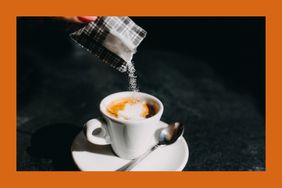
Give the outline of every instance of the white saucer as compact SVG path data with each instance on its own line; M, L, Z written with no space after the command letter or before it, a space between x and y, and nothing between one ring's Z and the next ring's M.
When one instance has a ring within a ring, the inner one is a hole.
M72 144L71 150L74 161L80 170L85 171L117 171L131 161L129 160L122 159L118 157L113 153L110 145L103 146L97 145L92 144L86 140L83 132L81 131L74 140ZM188 145L183 137L180 137L177 142L173 144L168 146L160 147L154 151L146 158L137 165L132 171L182 171L188 161L189 153ZM163 122L159 123L160 128L168 126Z

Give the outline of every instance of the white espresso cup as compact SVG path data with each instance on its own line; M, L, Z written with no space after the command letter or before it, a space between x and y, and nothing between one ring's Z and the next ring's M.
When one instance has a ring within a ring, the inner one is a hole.
M84 127L85 134L88 141L94 144L99 145L106 145L110 144L114 152L120 157L124 159L132 159L136 158L144 153L151 147L155 144L153 139L156 131L157 131L159 122L163 112L163 105L160 100L153 96L145 93L139 92L118 92L120 93L115 93L108 96L103 99L100 104L100 110L103 116L103 118L92 119L87 122ZM151 117L145 119L137 120L127 120L119 119L113 116L107 111L107 106L112 102L124 98L132 97L134 95L135 99L136 98L149 103L153 103L157 106L157 110L155 114Z

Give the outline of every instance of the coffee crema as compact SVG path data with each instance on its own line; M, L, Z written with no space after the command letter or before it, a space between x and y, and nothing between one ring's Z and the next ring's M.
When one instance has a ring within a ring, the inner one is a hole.
M157 110L157 106L156 104L152 104L146 101L138 99L132 98L121 98L123 99L116 100L112 102L107 106L107 110L111 116L113 116L116 118L124 120L140 120L145 119L151 117L156 114Z

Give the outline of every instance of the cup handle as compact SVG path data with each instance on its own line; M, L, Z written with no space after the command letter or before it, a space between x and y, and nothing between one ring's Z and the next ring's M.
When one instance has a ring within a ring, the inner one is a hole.
M100 119L96 118L98 119L92 119L87 122L86 123L84 126L84 130L87 140L92 143L98 145L106 145L111 144L109 135L107 131L106 125L104 121L105 120Z

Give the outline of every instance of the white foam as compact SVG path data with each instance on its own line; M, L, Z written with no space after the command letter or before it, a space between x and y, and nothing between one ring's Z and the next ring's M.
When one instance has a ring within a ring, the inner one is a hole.
M146 118L142 116L142 115L145 109L144 108L144 104L140 102L136 102L138 103L130 104L126 104L123 110L119 111L117 117L118 119L127 120L141 120Z

